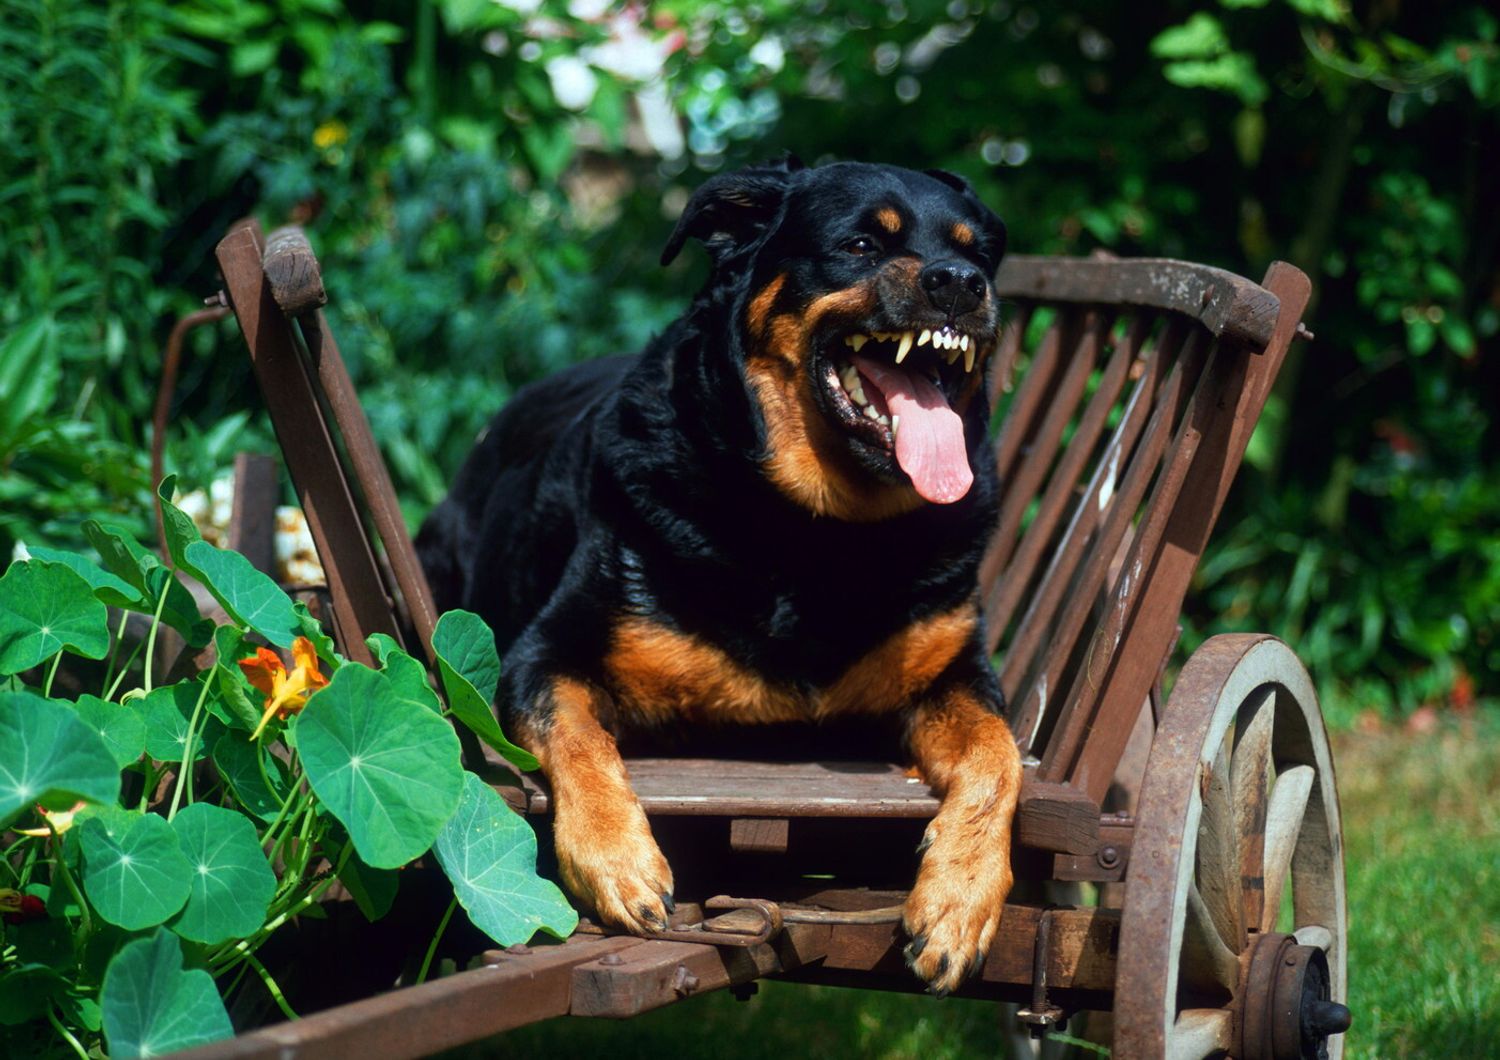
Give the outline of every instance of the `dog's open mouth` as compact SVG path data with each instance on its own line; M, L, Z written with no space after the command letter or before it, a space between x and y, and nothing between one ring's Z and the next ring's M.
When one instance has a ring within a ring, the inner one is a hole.
M833 341L821 361L826 403L836 418L876 461L900 468L925 500L942 504L955 502L967 494L973 480L961 418L952 401L972 380L972 374L983 361L984 339L951 326L894 331L853 332Z

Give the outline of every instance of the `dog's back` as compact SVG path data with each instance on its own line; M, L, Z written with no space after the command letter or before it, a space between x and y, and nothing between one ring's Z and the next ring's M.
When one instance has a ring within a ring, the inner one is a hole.
M621 381L639 357L628 354L584 362L521 388L487 426L460 471L449 494L427 517L416 540L417 552L427 575L438 614L459 607L481 613L494 627L502 654L528 616L538 609L555 586L577 538L572 504L549 503L548 487L567 466L581 463L591 415L619 389Z

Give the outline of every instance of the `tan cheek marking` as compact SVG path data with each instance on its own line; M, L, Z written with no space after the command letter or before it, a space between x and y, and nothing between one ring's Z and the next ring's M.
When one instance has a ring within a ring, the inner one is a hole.
M972 228L964 222L956 222L952 227L950 233L953 240L960 245L969 246L974 243L975 237Z
M787 279L784 273L776 276L754 297L749 306L746 314L748 330L752 336L763 337L765 333L766 321L772 306L780 293Z
M884 207L876 212L876 220L888 233L895 234L901 230L902 224L899 213L891 207Z

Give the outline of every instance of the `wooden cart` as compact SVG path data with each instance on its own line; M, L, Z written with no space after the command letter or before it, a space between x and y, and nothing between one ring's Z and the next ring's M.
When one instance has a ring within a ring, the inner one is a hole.
M990 393L1001 413L994 450L1004 493L999 521L983 565L980 595L1027 773L1016 822L1016 887L981 971L959 994L1020 1002L1019 1019L1043 1033L1080 1009L1112 1010L1114 1056L1338 1057L1346 1024L1346 913L1339 812L1331 757L1311 681L1290 647L1267 635L1215 636L1190 657L1164 702L1159 683L1177 640L1181 604L1277 371L1300 326L1311 288L1297 268L1274 263L1260 285L1217 269L1168 260L1074 259L1010 256L996 277L999 295L1017 306L994 359ZM201 1058L426 1054L552 1016L622 1017L760 977L906 990L921 986L902 966L899 907L917 866L913 848L938 799L894 763L629 760L632 781L677 876L681 908L667 937L647 940L590 933L587 925L566 942L486 952L480 967L195 1050ZM321 309L325 299L317 263L301 231L236 229L217 248L228 303L237 317L328 578L333 624L345 654L360 660L366 635L380 630L423 652L435 619L389 480ZM544 829L548 795L530 776L520 785L495 772L500 788ZM1099 886L1099 904L1067 907L1049 900L1082 882ZM1144 778L1126 751L1132 738L1150 748Z

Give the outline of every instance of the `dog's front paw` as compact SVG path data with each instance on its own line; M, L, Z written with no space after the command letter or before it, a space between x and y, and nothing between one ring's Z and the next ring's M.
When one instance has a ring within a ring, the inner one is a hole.
M911 940L905 949L906 963L936 996L944 997L978 970L995 937L1011 882L1007 842L995 843L992 836L973 828L946 829L940 818L930 824L923 845L926 850L916 882L903 910L903 925Z
M629 813L583 814L559 812L554 834L559 865L565 884L574 896L593 909L602 921L641 936L666 929L669 915L674 909L672 871L650 833L648 822L638 806L632 806Z

